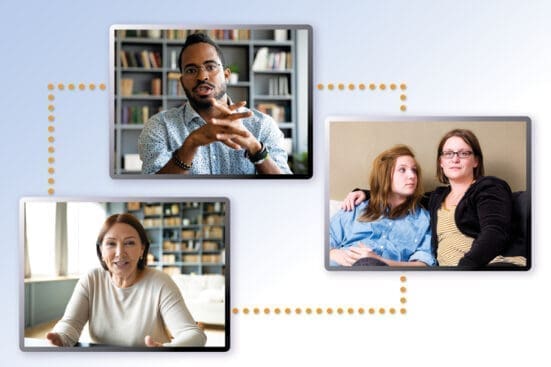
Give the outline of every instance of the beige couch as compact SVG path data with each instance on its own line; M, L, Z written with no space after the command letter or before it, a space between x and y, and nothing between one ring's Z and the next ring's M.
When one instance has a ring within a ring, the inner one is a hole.
M213 325L225 325L225 280L224 276L216 274L198 275L175 274L172 277L179 288L189 310L196 321Z

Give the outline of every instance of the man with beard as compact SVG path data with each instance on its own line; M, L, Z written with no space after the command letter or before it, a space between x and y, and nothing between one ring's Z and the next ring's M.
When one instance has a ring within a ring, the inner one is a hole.
M204 34L196 33L187 38L179 56L182 85L188 100L183 106L167 110L154 115L145 125L138 142L143 173L196 174L232 175L241 174L291 174L287 163L287 155L283 146L283 135L273 118L254 110L244 108L246 102L233 103L226 93L230 70L224 67L224 57L218 45Z

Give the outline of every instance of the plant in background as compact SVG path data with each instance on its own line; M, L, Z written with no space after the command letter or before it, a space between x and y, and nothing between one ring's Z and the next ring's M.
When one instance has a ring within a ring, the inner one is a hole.
M239 73L239 67L235 64L230 64L226 66L228 67L227 68L233 73Z
M227 67L230 71L231 72L229 82L230 84L234 84L238 82L239 78L239 67L235 64L231 64L227 65Z
M308 152L301 152L303 153L299 153L292 156L292 166L291 168L294 174L308 174Z

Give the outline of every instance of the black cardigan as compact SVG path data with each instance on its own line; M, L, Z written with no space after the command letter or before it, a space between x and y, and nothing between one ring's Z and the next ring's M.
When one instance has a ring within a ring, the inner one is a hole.
M471 248L458 263L459 266L468 267L481 267L486 265L494 258L503 253L509 244L511 234L512 210L512 195L510 187L505 181L493 176L485 176L477 179L468 189L458 204L455 211L455 221L458 228L464 235L475 238ZM450 186L436 188L430 196L428 207L431 219L432 241L434 251L436 252L438 244L436 231L437 227L437 212L450 191Z

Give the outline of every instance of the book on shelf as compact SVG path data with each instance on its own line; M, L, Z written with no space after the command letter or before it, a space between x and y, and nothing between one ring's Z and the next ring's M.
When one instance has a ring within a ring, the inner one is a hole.
M162 241L164 242L163 243L162 247L163 251L181 251L181 247L180 243L174 242L170 240L166 239Z
M144 228L147 228L160 227L162 222L160 218L144 218L143 223Z
M273 96L288 96L290 95L289 91L288 80L287 76L282 76L278 77L273 77L268 80L268 95Z
M169 40L184 40L190 35L194 33L205 33L211 38L215 40L250 40L250 30L246 29L212 29L208 30L204 29L184 30L176 29L166 29L165 32L165 37Z
M221 262L221 258L220 255L214 254L203 254L201 257L202 264L203 263L219 263Z
M153 78L151 81L151 94L154 96L160 96L161 94L161 78Z
M168 82L168 89L167 91L169 96L183 96L186 94L185 93L181 84L180 79L181 74L179 73L173 72L169 72L167 76Z
M215 40L250 40L250 30L242 29L216 29L208 31L208 35Z
M129 67L129 65L126 53L124 50L120 50L120 52L119 53L121 66L125 68Z
M277 122L283 122L288 121L287 116L287 107L283 105L275 103L257 103L256 108L257 110L270 116Z
M132 96L133 92L134 79L130 78L122 78L120 81L121 88L120 93L121 95L126 97L128 96Z
M167 29L165 32L165 37L169 40L184 40L188 35L188 30L176 29Z
M200 261L200 257L199 255L195 255L185 254L187 255L182 255L182 262L187 263L197 263Z
M176 261L176 256L173 254L166 254L162 255L162 262L165 264L174 264Z
M127 203L127 210L130 211L136 211L140 210L141 206L141 203L139 202L132 201Z
M278 29L274 30L274 40L280 42L289 40L288 39L288 30L286 29Z
M162 207L159 205L148 205L144 206L144 215L148 216L161 215L162 211Z
M121 113L121 119L120 124L145 124L149 119L151 115L151 107L147 105L143 105L139 106L133 105L135 106L123 106ZM159 112L162 107L159 107Z
M147 52L148 58L149 56L149 61L152 68L160 68L161 66L160 57L160 53L156 52Z
M224 232L223 228L217 226L215 227L210 227L208 226L203 228L203 238L206 239L222 239L224 234Z
M123 78L120 80L121 88L120 92L121 96L125 97L140 96L162 96L162 83L161 78L155 77L150 80L150 90L134 91L134 79L130 78Z
M202 250L205 251L219 251L220 249L218 242L210 241L203 241L202 246Z
M139 54L141 66L144 68L149 69L152 67L150 62L149 55L148 51L144 50L142 50Z
M120 38L159 38L158 35L159 34L158 30L136 29L128 29L124 30L118 30L116 35Z
M177 70L178 69L177 58L179 54L179 51L173 50L171 50L170 59L170 69L175 70Z
M124 50L120 50L120 59L122 68L133 67L140 67L145 69L158 68L162 67L162 61L160 52L145 50L134 52Z
M252 68L253 71L266 71L275 70L282 71L286 70L291 69L292 65L292 58L290 52L275 50L271 50L267 47L262 47L258 49L254 60Z
M116 31L116 36L121 39L128 38L143 38L156 39L160 39L162 35L162 31L159 29L125 29Z
M138 119L139 122L140 120L142 124L145 124L149 119L149 106L142 106L141 111L141 115Z

